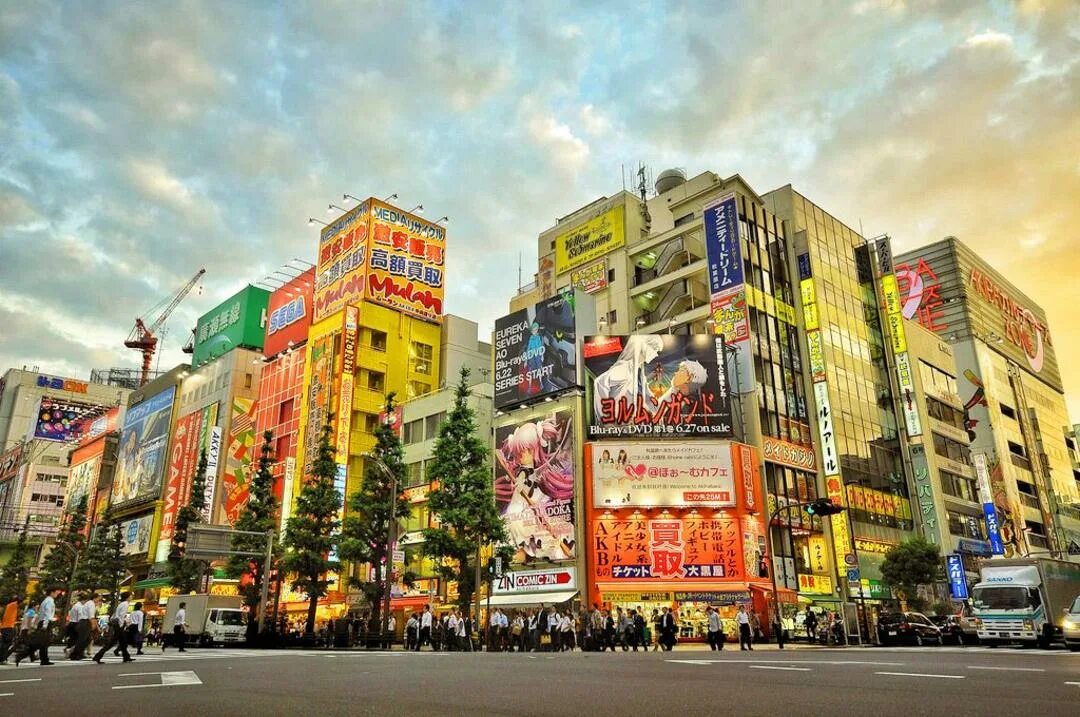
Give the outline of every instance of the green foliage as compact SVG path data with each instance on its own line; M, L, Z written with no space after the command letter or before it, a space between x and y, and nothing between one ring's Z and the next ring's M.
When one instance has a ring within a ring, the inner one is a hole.
M205 450L202 450L192 481L190 495L187 503L178 512L174 529L169 559L169 573L172 586L180 594L186 594L197 591L207 564L203 560L190 559L184 556L188 537L189 525L202 521L205 504L205 489L208 464Z
M429 507L440 527L424 529L424 553L441 563L444 578L458 581L459 607L467 610L476 589L475 574L477 556L482 546L507 542L508 537L494 500L494 493L487 440L479 435L474 412L469 405L468 369L463 368L456 388L454 405L446 420L440 427L432 458L428 461L427 478L439 485L429 494Z
M318 599L326 595L329 588L327 573L338 569L339 563L328 558L338 538L337 533L340 523L338 516L342 503L341 497L333 484L338 469L334 459L335 450L331 442L332 427L329 421L323 428L318 448L318 454L312 466L312 475L305 483L296 501L296 508L287 523L284 545L288 551L283 561L283 569L294 576L292 582L294 588L307 594L309 600L306 633L313 633Z
M0 572L0 603L5 604L16 598L21 603L27 598L27 586L30 570L30 552L27 546L27 529L24 525L8 562Z
M365 460L364 480L358 489L348 497L348 513L343 526L340 553L343 560L371 565L375 573L373 581L351 579L352 585L361 589L370 603L375 624L382 625L381 606L389 586L385 573L390 560L387 551L387 540L392 511L395 520L409 516L409 505L401 493L405 478L404 452L399 438L391 426L384 422L375 431L376 444L370 457ZM393 415L395 393L386 395L385 416Z
M273 492L273 479L272 470L274 462L272 443L274 434L269 430L263 433L264 442L261 449L257 469L251 479L250 496L233 527L237 530L255 532L262 535L235 535L232 539L232 550L258 553L254 557L232 556L226 568L231 577L237 578L246 575L249 579L241 589L244 604L249 607L249 619L254 622L261 597L261 586L265 564L266 534L275 531L277 526L277 504Z
M92 538L81 557L75 580L76 587L81 590L107 593L110 597L110 602L115 603L120 590L120 584L126 573L126 562L122 552L122 539L121 526L114 522L99 524L94 530Z
M79 586L73 580L77 560L81 560L86 544L84 533L87 521L87 500L84 495L79 502L65 513L55 543L42 562L34 598L41 599L49 587L60 587L64 589L64 596L57 611L66 610L67 599L71 591Z
M926 601L919 596L918 589L920 585L929 585L944 579L944 571L939 546L921 537L914 537L892 548L886 554L881 568L883 583L891 587L904 598L912 609L919 610L925 607Z

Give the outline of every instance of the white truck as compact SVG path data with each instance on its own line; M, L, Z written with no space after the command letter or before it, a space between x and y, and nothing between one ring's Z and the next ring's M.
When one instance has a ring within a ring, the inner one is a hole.
M245 642L246 637L247 621L247 611L242 608L241 597L200 594L169 596L162 631L167 635L171 635L176 613L181 603L185 603L185 620L187 624L187 643L207 646L217 644L233 644Z
M987 562L981 570L979 583L975 585L972 594L972 606L980 642L991 647L1008 643L1017 643L1045 648L1064 639L1062 630L1066 611L1080 592L1080 564L1046 558L1023 558L1019 559L993 559Z

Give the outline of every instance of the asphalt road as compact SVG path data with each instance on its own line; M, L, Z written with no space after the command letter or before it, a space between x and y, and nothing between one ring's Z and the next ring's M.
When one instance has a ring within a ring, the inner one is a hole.
M729 649L719 653L689 649L666 653L469 654L327 651L262 652L245 650L192 650L186 655L149 650L147 656L125 666L113 657L104 667L87 662L0 667L0 711L9 714L61 715L286 715L569 715L705 715L729 713L741 716L786 714L842 716L854 714L890 715L1033 714L1043 717L1080 714L1080 654L1054 651L972 648L757 649L752 653Z

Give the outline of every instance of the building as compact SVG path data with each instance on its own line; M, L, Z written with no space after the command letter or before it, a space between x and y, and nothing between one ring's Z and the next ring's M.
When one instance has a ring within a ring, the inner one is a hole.
M1062 554L1072 540L1080 538L1080 528L1074 507L1080 499L1080 492L1062 429L1069 424L1053 337L1042 309L956 237L950 237L898 256L896 270L904 317L914 320L953 346L958 372L958 392L963 403L973 462L989 484L1003 553L1007 556L1047 553Z

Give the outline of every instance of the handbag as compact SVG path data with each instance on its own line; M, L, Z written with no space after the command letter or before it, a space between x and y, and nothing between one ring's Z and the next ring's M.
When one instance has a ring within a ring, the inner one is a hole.
M516 636L520 635L522 632L522 626L516 625L512 627L512 634Z
M540 635L540 645L551 645L551 636L545 633Z

